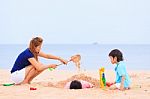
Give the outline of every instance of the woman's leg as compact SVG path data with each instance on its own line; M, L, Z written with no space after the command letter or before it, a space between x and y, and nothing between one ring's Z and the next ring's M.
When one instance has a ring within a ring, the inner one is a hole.
M39 71L38 73L38 71L34 74L36 75L34 75L30 78L28 83L29 83L37 76L42 72L44 71Z
M32 80L34 78L42 72L43 71L37 71L35 67L31 65L29 66L27 66L25 70L25 78L23 82L20 84L23 84L30 83Z
M37 76L45 70L39 71L37 71L35 67L35 69L36 71L34 75L30 78L28 83L29 83ZM39 62L41 65L43 64Z

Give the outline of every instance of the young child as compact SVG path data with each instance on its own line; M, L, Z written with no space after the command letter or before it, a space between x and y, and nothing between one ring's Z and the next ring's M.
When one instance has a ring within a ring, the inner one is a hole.
M86 81L82 80L75 80L68 82L65 86L66 89L82 89L89 88L93 88L94 85Z
M109 54L110 59L112 64L116 64L115 70L116 74L116 79L115 83L111 86L110 87L111 90L119 89L120 90L130 89L130 86L131 82L130 78L128 74L125 66L126 66L124 62L123 61L123 55L121 51L117 49L113 49L115 50L112 50Z

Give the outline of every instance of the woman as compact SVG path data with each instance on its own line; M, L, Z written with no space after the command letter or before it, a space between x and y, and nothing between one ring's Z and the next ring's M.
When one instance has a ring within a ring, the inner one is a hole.
M15 62L13 67L11 71L11 78L14 82L16 84L27 84L27 83L29 84L32 80L34 78L38 75L43 71L49 68L54 68L54 70L57 66L56 64L52 64L46 65L43 64L38 61L38 56L49 59L53 59L58 60L65 64L67 64L67 61L59 57L48 54L45 53L41 51L41 47L42 45L43 39L39 37L34 37L36 38L33 38L30 42L29 48L28 48L19 55Z

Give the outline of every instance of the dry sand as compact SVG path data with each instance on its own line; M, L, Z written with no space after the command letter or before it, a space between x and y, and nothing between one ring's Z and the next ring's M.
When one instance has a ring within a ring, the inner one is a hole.
M98 71L86 71L79 73L71 71L62 71L58 70L50 71L47 70L45 71L34 79L30 84L14 86L4 86L1 84L8 83L13 83L10 79L10 74L8 70L2 70L1 68L0 73L0 99L48 99L143 99L150 99L150 71L129 71L129 74L131 78L132 82L131 89L129 90L124 91L114 90L109 90L107 87L106 90L99 88L99 75ZM95 86L94 88L86 89L75 90L65 89L62 87L66 84L64 83L74 79L80 79L88 81L94 84ZM115 73L112 71L105 71L106 79L109 82L113 82L115 79ZM31 87L37 88L37 90L30 90L30 86Z

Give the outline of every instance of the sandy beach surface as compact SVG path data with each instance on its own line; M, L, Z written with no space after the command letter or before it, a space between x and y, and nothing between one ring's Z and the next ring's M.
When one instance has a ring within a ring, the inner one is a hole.
M131 78L132 82L131 89L129 90L124 91L114 90L110 90L107 88L103 89L99 88L99 75L98 71L86 71L78 73L79 72L72 71L54 70L52 71L46 70L32 81L31 84L7 86L3 86L3 84L10 83L11 83L9 70L5 70L1 69L0 72L0 99L150 99L150 71L129 71L129 74ZM63 88L65 83L73 79L73 78L86 80L94 84L95 86L94 88L86 89L75 90L65 89ZM109 82L113 82L115 79L115 74L114 72L109 70L110 71L105 71L106 79ZM30 90L30 88L36 88L36 90Z

